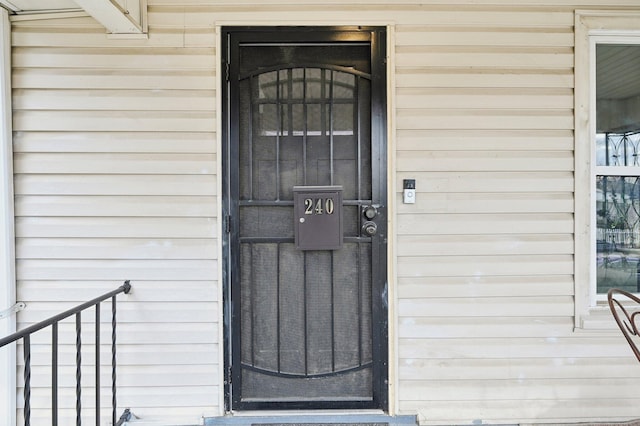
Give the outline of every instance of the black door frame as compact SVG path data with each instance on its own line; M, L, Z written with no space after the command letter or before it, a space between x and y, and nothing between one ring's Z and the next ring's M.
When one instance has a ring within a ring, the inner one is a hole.
M222 30L221 69L223 73L222 94L222 221L222 270L224 333L224 386L226 411L248 409L333 409L337 408L354 409L374 408L388 411L388 312L387 247L388 237L385 226L377 236L379 244L372 244L372 275L379 278L372 283L372 292L374 299L372 306L372 317L376 322L373 328L372 340L374 355L373 384L373 401L364 403L360 402L342 403L337 407L333 402L315 402L311 405L307 402L255 403L240 403L234 399L233 383L239 381L239 376L232 368L232 347L236 345L239 333L233 333L234 316L239 315L238 298L233 298L232 284L233 276L240 267L238 260L239 256L231 257L231 251L237 251L239 247L232 247L234 241L238 241L239 222L233 219L239 217L239 209L232 196L238 191L230 186L239 180L239 168L231 166L231 158L238 158L238 151L239 125L232 117L238 117L239 99L232 97L230 76L238 74L239 46L245 43L285 43L292 42L317 43L366 41L371 43L371 114L372 186L373 198L381 201L383 216L380 220L387 221L387 105L386 40L386 29L382 27L227 27Z

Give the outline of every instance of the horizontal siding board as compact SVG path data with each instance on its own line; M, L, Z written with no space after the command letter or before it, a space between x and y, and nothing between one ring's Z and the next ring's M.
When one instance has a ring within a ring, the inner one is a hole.
M436 336L429 338L401 338L398 345L399 359L442 359L442 360L462 358L467 359L501 359L508 365L509 360L523 358L562 359L571 358L602 359L603 364L606 360L613 358L627 358L625 365L631 359L630 350L625 340L617 333L610 333L587 336L583 336L569 333L565 336L541 336L537 338L521 334L505 340L494 336L490 337L475 336L471 333L458 339L447 340Z
M537 316L527 317L518 317L517 320L508 321L500 317L477 317L451 316L422 318L424 317L404 317L401 312L398 324L398 337L402 339L408 338L421 339L458 339L472 336L476 338L500 338L504 339L517 338L523 336L531 337L550 338L570 335L573 329L573 317L549 317L541 318Z
M442 276L484 276L505 275L509 276L518 275L571 275L573 270L573 255L524 255L520 256L514 255L491 256L487 255L475 256L435 256L425 257L416 255L412 257L402 257L397 260L398 277L413 276L437 277Z
M398 194L398 212L402 214L407 213L529 213L537 212L544 213L553 213L572 212L574 204L572 193L559 193L555 194L543 193L514 194L498 193L478 193L466 194L462 193L450 194L435 194L430 192L426 193L417 190L415 204L407 205L401 203L401 193Z
M21 68L14 70L12 77L12 87L20 89L98 89L103 90L110 89L129 90L162 89L187 90L211 90L216 87L215 76L215 68L199 70L125 70L83 69Z
M215 116L212 112L189 111L156 111L152 113L148 111L84 111L80 110L66 111L49 110L45 111L14 111L13 125L14 131L104 131L140 131L144 132L159 131L177 132L181 131L192 132L215 132Z
M397 306L403 316L419 318L440 317L451 315L458 315L466 317L504 317L505 319L513 317L531 317L536 315L540 318L551 317L571 316L573 309L573 296L520 297L470 298L462 295L456 298L415 298L399 300Z
M516 88L408 88L399 88L396 92L396 104L399 109L417 108L466 109L478 108L487 109L522 109L525 105L527 109L572 109L574 102L572 89Z
M14 134L14 153L146 153L195 153L210 154L216 152L216 145L215 134L211 133L167 132L92 132L22 132Z
M467 68L472 67L520 68L525 69L557 69L573 67L573 50L569 47L536 48L522 47L490 47L480 48L472 46L397 46L396 51L396 59L399 67L412 67L431 66Z
M398 244L397 253L399 257L412 256L485 256L508 255L554 255L573 254L574 250L573 236L569 234L526 234L522 235L511 234L509 235L484 235L480 236L474 235L404 235L398 236Z
M13 108L20 110L45 110L72 111L76 110L91 111L150 111L209 111L214 112L215 102L215 94L213 90L171 90L156 89L152 90L112 89L101 90L95 89L78 90L74 89L55 90L29 89L19 89L13 91Z
M166 175L116 175L102 174L83 175L81 180L78 176L65 173L50 175L16 175L14 179L15 190L16 194L27 195L114 195L118 196L127 195L144 195L153 196L158 195L181 196L210 196L216 194L217 186L217 177L211 174L207 175L172 175L168 169Z
M549 69L528 69L512 68L474 67L472 72L467 68L443 67L436 63L429 65L397 68L395 76L396 88L430 88L434 87L467 88L574 88L574 78L572 68Z
M213 49L185 48L158 48L154 49L142 48L123 49L115 47L99 49L89 47L67 48L33 47L14 47L12 51L13 68L72 68L95 69L156 69L188 70L209 69L215 68L215 53Z
M17 290L18 300L43 301L60 301L60 293L65 294L65 302L79 304L115 289L120 283L113 281L87 281L23 280ZM131 282L136 300L143 300L151 302L169 302L176 301L176 295L180 293L180 300L186 303L202 301L216 301L218 297L217 290L217 284L216 280L203 281L165 280L151 281L137 280ZM198 254L205 258L204 250Z
M505 131L491 130L468 130L452 129L446 130L419 129L415 130L398 130L396 134L397 138L397 151L477 151L481 150L496 151L572 151L574 147L573 134L572 130L509 130Z
M499 109L494 110L490 109L455 109L451 110L429 109L399 109L397 113L397 125L399 129L409 129L413 130L428 129L453 129L470 130L474 129L483 130L522 130L526 129L537 130L561 130L572 129L574 124L572 110L542 110L520 109L515 110Z
M506 365L503 359L456 359L444 360L440 359L426 360L399 360L399 380L409 382L419 377L423 380L446 381L458 381L462 378L474 380L537 380L574 379L578 377L600 380L610 378L627 379L631 378L640 379L640 370L635 367L636 360L628 358L603 358L599 359L587 358L521 358L512 360Z
M398 185L402 179L411 178L416 180L416 187L419 192L440 193L460 193L489 192L493 193L502 192L518 193L563 192L572 192L574 183L573 173L569 171L548 172L538 172L534 171L526 172L474 172L462 171L451 173L446 171L436 172L420 170L398 172Z
M60 196L46 196L42 195L34 196L19 195L15 201L16 216L27 217L83 217L87 216L138 217L215 217L217 213L217 199L214 195L209 197L177 196Z
M521 358L516 360L492 359L411 360L401 360L399 364L399 380L408 382L413 380L417 377L423 377L427 380L442 381L447 380L456 381L462 377L474 380L540 380L573 379L580 377L600 380L609 378L624 379L634 378L640 379L638 371L634 364L635 360L620 358L601 359L547 358ZM603 368L606 361L607 367Z
M524 276L487 276L461 277L402 277L398 279L396 293L400 299L424 298L457 297L497 297L558 296L574 295L573 275Z
M398 235L475 235L498 234L529 234L552 233L569 234L573 232L573 218L571 214L565 213L561 214L489 214L483 215L461 214L431 214L427 216L418 214L412 214L398 215L397 228Z
M588 379L592 386L583 387L587 379L556 379L553 386L545 386L546 381L531 379L520 380L516 379L508 380L496 380L488 382L484 381L482 386L472 383L473 379L462 379L458 381L416 381L405 381L400 391L400 400L409 401L413 400L420 401L481 400L485 401L496 400L502 401L531 399L540 400L574 399L579 400L601 398L603 394L613 399L629 397L625 388L638 380L633 377L613 380L609 379ZM467 382L467 386L463 385Z
M545 47L574 47L574 34L568 26L528 28L518 27L484 27L480 26L466 27L453 25L449 26L441 25L419 26L397 25L395 36L396 46L410 46L414 45L436 46L440 45L453 46L477 46L481 48L487 46Z
M468 172L481 171L497 172L502 171L512 172L529 170L538 172L543 171L563 171L572 170L574 161L571 151L564 152L552 151L547 152L517 151L401 151L396 154L398 171L416 171L420 170L453 172L460 171Z
M159 174L171 169L172 174L215 174L217 166L215 154L121 153L30 153L26 154L16 153L14 159L14 173L53 174Z
M120 237L127 238L201 238L206 237L213 238L217 236L217 223L209 218L141 218L137 217L107 218L99 218L57 217L53 218L33 217L17 217L16 222L16 238L116 238Z
M217 259L217 241L213 239L196 238L182 239L177 238L159 239L134 239L74 238L21 238L16 241L16 258L21 259L136 259L212 259Z
M21 279L32 280L41 280L45 279L58 280L116 280L120 279L143 280L208 280L217 276L217 262L212 260L111 260L104 259L96 260L37 259L39 260L24 259L16 261L16 270Z

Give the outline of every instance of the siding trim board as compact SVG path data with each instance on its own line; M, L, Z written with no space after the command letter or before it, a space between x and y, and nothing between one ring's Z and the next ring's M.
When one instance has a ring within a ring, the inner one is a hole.
M15 260L13 166L13 153L11 133L11 80L10 57L11 52L10 39L10 25L7 11L0 8L0 139L0 272L0 312L12 308L16 301ZM7 348L0 352L0 368L4 372L0 381L0 389L6 391L0 393L0 412L5 413L5 419L10 425L15 423L16 394L14 390L16 386L16 371L15 367L16 355ZM0 320L0 335L4 336L13 333L16 329L16 316L12 314Z

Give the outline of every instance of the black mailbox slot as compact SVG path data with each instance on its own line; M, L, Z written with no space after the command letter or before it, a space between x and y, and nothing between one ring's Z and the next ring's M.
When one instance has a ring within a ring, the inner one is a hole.
M342 248L343 240L342 207L342 186L295 186L293 190L294 198L294 217L295 243L297 248L301 250L336 250Z

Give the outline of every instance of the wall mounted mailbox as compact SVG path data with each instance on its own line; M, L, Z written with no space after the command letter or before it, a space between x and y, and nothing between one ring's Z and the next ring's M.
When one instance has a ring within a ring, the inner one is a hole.
M341 248L343 243L342 204L342 186L294 186L293 190L294 198L294 217L295 243L297 248L301 250L336 250Z

